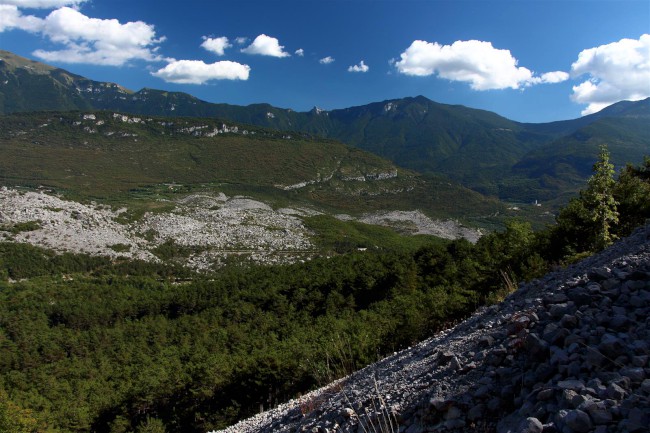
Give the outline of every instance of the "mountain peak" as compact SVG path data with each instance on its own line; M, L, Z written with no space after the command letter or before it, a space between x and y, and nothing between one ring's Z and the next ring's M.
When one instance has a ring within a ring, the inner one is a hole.
M315 105L309 113L320 115L324 113L326 116L328 113L328 111L320 108L316 106Z
M433 101L422 95L418 95L418 96L411 98L415 101L423 103L432 103Z
M58 68L43 63L25 58L8 51L0 50L0 66L10 70L14 70L18 68L22 68L32 73L41 74L46 74Z

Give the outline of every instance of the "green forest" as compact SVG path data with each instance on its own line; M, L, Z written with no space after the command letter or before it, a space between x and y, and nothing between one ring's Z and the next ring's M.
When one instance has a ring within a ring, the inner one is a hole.
M212 274L198 274L173 266L52 252L23 244L0 243L0 431L16 433L39 432L203 432L223 427L363 367L386 354L408 346L461 320L481 305L497 302L524 282L604 248L650 218L650 157L639 166L628 166L615 176L605 148L585 189L556 215L556 224L536 232L523 220L508 220L504 229L482 237L475 245L464 240L395 244L390 248L350 252L291 265L263 266L232 264Z

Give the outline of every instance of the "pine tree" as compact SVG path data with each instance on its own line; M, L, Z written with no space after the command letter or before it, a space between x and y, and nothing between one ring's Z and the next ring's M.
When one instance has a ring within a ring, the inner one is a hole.
M614 190L616 183L614 176L615 172L614 167L609 161L609 152L606 145L600 146L599 160L593 165L593 175L589 178L587 188L584 192L583 198L586 208L590 213L590 218L594 224L593 242L594 246L597 250L603 249L612 243L616 237L611 231L612 227L618 223L619 214L617 208L618 204L614 197Z

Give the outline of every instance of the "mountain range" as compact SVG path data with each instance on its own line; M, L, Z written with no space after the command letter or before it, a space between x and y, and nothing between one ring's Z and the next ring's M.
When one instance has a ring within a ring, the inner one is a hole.
M650 151L650 98L635 102L624 101L613 105L597 113L577 119L538 124L519 123L490 112L457 105L440 104L421 96L384 101L361 106L327 111L315 108L308 112L298 112L265 104L241 106L205 102L185 93L165 91L145 88L136 92L126 89L117 84L94 81L48 65L26 59L5 51L0 51L0 113L6 114L31 111L94 110L111 110L142 115L159 116L215 118L282 131L291 131L338 140L388 159L399 166L427 174L442 175L478 192L512 202L563 202L580 188L590 174L601 144L607 144L614 164L619 168L628 163L639 163Z

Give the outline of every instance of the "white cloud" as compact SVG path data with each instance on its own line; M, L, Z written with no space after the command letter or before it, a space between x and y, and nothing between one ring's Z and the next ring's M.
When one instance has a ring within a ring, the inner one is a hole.
M558 83L563 82L569 79L570 75L568 73L561 71L555 71L551 72L545 73L541 75L541 82L546 83Z
M37 32L41 26L42 20L34 16L23 16L16 6L10 5L0 4L0 33L6 30L10 30L15 28L24 30L30 32Z
M395 61L394 65L401 74L417 76L428 76L436 74L440 78L470 83L471 88L475 90L485 90L510 88L517 89L540 83L553 83L565 80L565 73L559 71L544 74L540 77L534 76L533 72L524 67L518 67L518 60L511 55L509 50L494 48L490 42L474 40L464 41L457 41L450 45L442 45L416 39L407 50L400 55L401 60Z
M324 58L322 58L318 61L322 64L329 64L335 61L334 57L328 56Z
M247 43L249 39L250 38L244 37L237 37L236 39L235 37L235 42L239 45L243 45Z
M291 55L283 50L284 46L279 45L279 40L276 38L270 37L264 34L261 34L255 38L251 45L241 50L241 52L249 54L262 55L283 58Z
M368 71L370 67L366 65L362 59L358 65L349 66L348 71L351 72L360 72L364 73Z
M22 8L38 8L49 9L58 8L64 6L75 6L88 0L0 0L0 5L13 5Z
M96 50L83 45L70 44L68 49L49 51L39 49L34 51L33 55L47 62L54 62L101 65L114 66L121 66L131 60L138 58L150 61L154 60L151 53L146 49L133 49L126 51L108 51L100 49Z
M204 36L204 41L200 46L207 50L214 53L219 56L223 56L225 53L225 49L232 47L227 37L209 38Z
M297 49L294 54L300 57L303 57L304 55L304 51L301 47L300 49Z
M650 96L650 34L643 34L638 40L632 39L621 39L620 41L584 50L578 56L577 61L572 64L571 71L573 77L590 76L587 80L573 87L573 93L571 97L575 102L589 105L582 111L583 115L594 113L614 103L624 100L641 100Z
M133 59L139 59L147 61L159 61L164 59L156 53L158 46L165 38L156 38L154 27L141 21L122 23L114 19L97 19L88 17L71 7L63 7L53 11L44 18L21 14L13 5L0 5L0 31L15 28L45 36L54 42L64 45L65 49L52 51L38 50L33 54L45 60L72 63L88 63L120 66Z
M213 80L248 80L251 67L236 62L228 61L221 61L210 64L195 60L179 60L170 63L161 69L151 74L162 79L167 82L182 84L203 84L208 81Z

